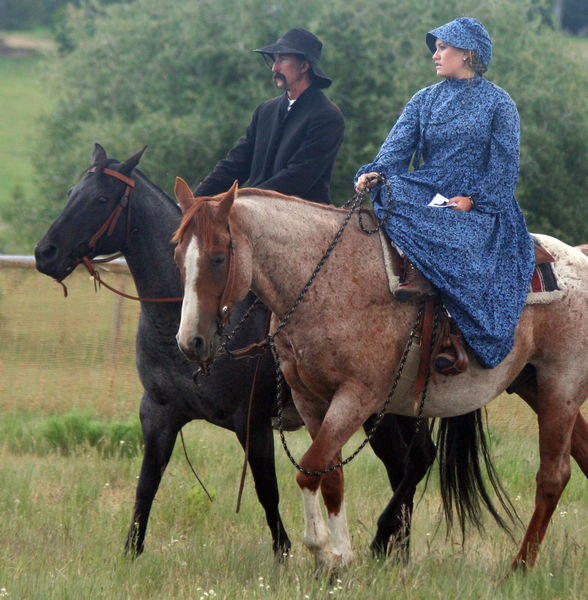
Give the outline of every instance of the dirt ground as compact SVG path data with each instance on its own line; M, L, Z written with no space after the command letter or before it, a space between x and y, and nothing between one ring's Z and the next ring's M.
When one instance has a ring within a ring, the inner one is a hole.
M35 53L43 53L48 52L54 49L55 45L54 41L49 38L42 38L31 35L0 32L0 55L9 56L26 56Z

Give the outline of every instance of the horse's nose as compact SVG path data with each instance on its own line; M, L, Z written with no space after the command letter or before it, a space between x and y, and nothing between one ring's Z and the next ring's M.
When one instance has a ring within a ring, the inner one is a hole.
M57 259L58 253L58 249L55 244L49 243L50 244L37 245L34 252L36 264L36 268L45 274L50 265Z
M204 356L205 342L203 337L198 335L190 337L186 343L182 342L178 333L176 338L179 349L185 355L187 359L194 362L206 360L209 357Z

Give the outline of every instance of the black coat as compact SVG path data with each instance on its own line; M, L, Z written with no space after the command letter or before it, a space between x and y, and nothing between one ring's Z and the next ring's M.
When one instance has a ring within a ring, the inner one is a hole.
M245 134L194 191L194 196L208 196L226 191L237 179L241 187L246 181L249 186L273 190L285 194L298 196L315 202L330 203L329 187L333 165L344 136L344 119L338 107L324 95L320 89L311 86L298 98L289 111L287 93L271 99L257 106Z

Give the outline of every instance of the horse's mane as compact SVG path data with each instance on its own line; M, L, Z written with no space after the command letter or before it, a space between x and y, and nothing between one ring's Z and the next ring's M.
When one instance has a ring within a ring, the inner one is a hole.
M213 233L212 220L210 214L210 210L211 206L218 206L219 200L215 200L217 196L211 198L205 197L195 198L193 204L186 212L179 227L172 238L172 243L177 243L182 239L189 228L193 227L196 235L203 243L207 248L212 242Z
M238 197L252 196L275 199L281 199L298 202L307 205L320 209L330 211L341 211L341 208L331 204L326 204L310 201L297 196L287 195L271 190L245 187L247 188L240 188L237 192Z
M217 195L209 197L195 197L192 205L186 212L179 227L172 238L172 242L176 243L180 241L190 227L194 227L196 236L202 241L205 247L209 246L212 242L212 222L208 208L217 206L225 195L225 192ZM319 210L338 211L342 211L339 207L312 202L295 196L291 196L270 190L255 188L241 188L237 190L237 197L259 197L274 200L278 199L297 202L311 206Z
M159 196L163 198L172 206L175 211L181 212L180 208L177 202L166 192L157 184L147 177L142 171L135 167L134 171L143 181L147 185L151 187Z

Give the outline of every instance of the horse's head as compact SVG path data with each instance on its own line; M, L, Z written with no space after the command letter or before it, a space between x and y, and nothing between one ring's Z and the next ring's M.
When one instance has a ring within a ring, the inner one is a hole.
M178 177L176 181L175 193L184 214L184 218L174 238L177 243L175 257L184 285L184 297L177 340L179 347L188 359L205 365L212 361L220 341L220 332L229 319L234 305L246 296L251 282L251 256L249 242L229 220L233 203L237 194L237 183L227 192L211 198L194 198L187 183Z
M69 190L67 203L60 216L56 219L35 249L36 266L39 271L60 281L72 272L84 257L91 258L100 254L111 254L120 250L126 236L126 208L134 182L131 178L132 171L137 165L145 149L145 147L123 163L108 158L106 152L99 144L95 144L91 165L85 172L77 184Z

